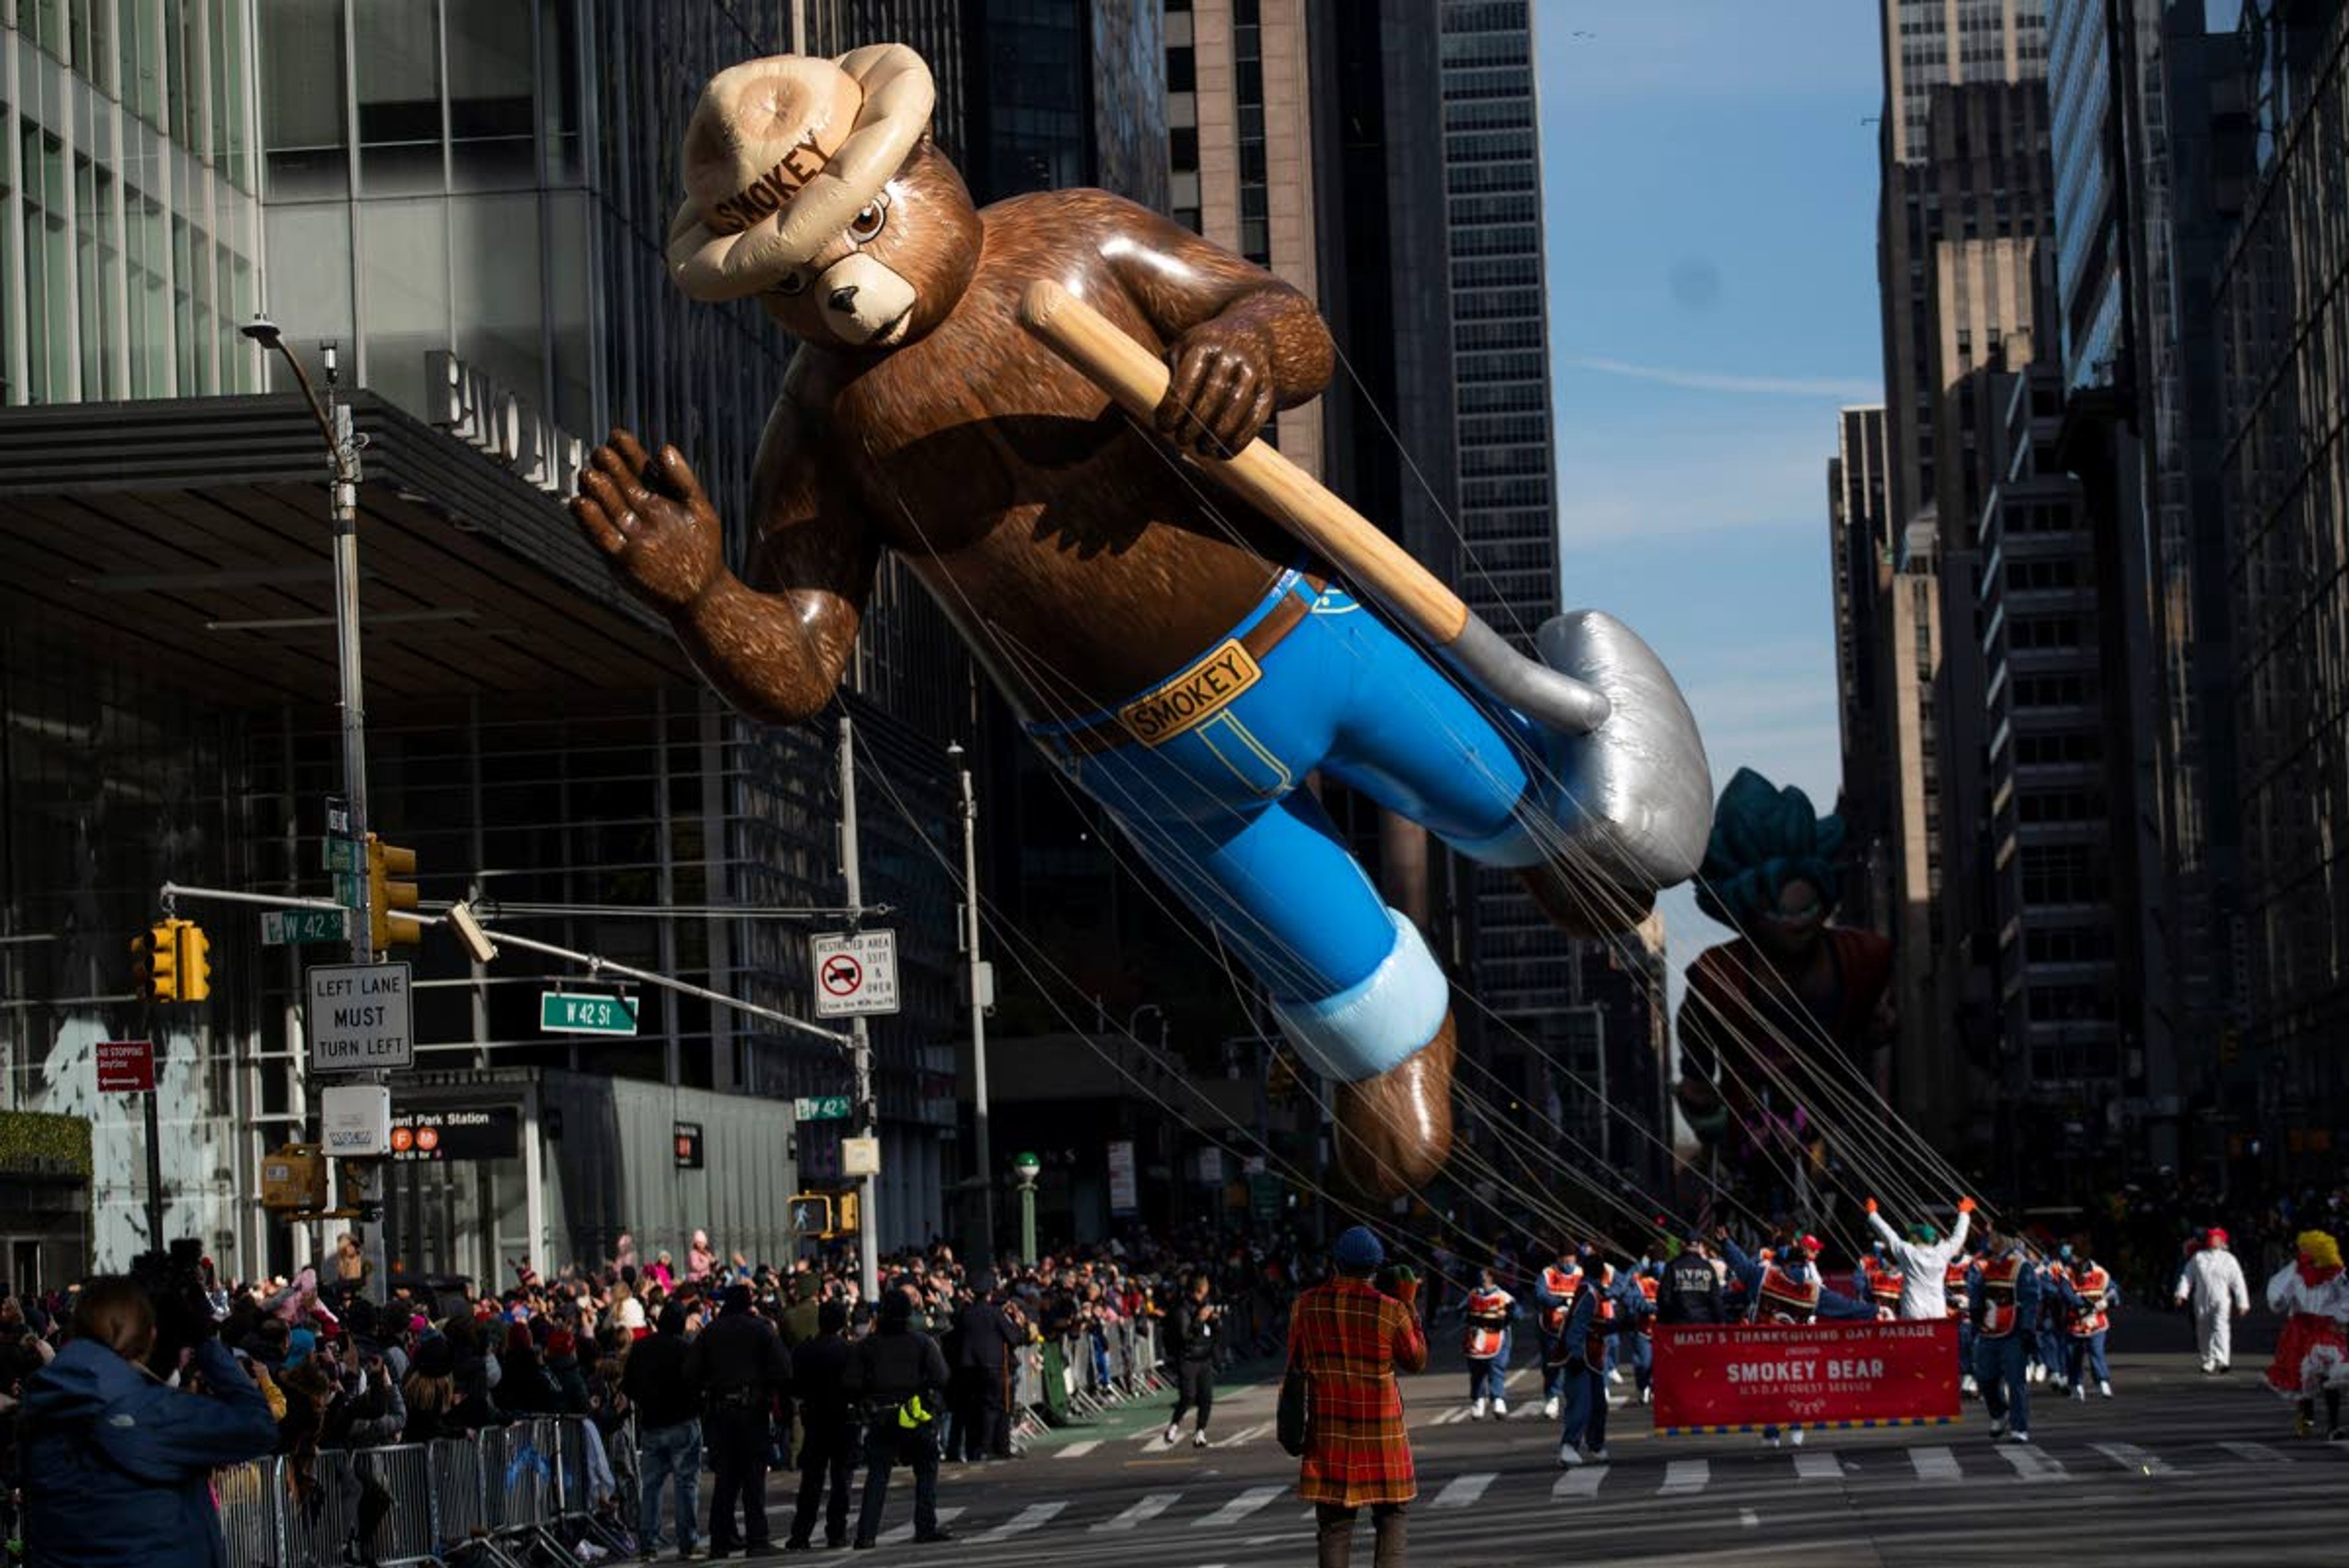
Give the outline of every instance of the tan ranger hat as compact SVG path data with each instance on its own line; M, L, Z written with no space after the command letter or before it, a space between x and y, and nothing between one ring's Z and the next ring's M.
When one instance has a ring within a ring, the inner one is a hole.
M673 276L689 296L710 302L761 293L811 260L876 197L928 127L936 96L929 67L909 47L889 44L862 47L833 60L810 57L775 56L733 66L708 83L688 126L682 151L688 196L671 225L666 255Z

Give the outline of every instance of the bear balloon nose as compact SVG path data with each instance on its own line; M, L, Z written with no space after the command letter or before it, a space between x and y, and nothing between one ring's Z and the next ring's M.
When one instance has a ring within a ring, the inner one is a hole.
M851 284L835 288L828 297L828 306L832 310L843 313L849 312L859 291L858 286Z

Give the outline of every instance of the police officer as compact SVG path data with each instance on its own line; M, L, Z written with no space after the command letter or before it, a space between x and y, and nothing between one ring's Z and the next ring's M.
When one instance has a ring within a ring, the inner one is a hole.
M955 1410L951 1444L961 1459L973 1462L1011 1457L1009 1413L1012 1356L1026 1339L1007 1316L992 1273L983 1273L973 1282L975 1296L959 1309L955 1320L955 1371L962 1397Z
M1727 1321L1721 1276L1708 1255L1707 1243L1701 1238L1692 1237L1686 1239L1682 1251L1665 1265L1656 1304L1656 1320L1666 1324L1718 1324Z
M772 1549L764 1504L764 1480L771 1455L771 1415L776 1399L790 1389L792 1365L775 1325L753 1312L751 1287L737 1282L723 1291L719 1316L693 1340L686 1357L685 1376L701 1390L703 1434L714 1477L709 1528L711 1555L720 1558L744 1545L754 1554ZM743 1540L735 1542L739 1504Z
M880 1298L875 1333L855 1345L844 1379L846 1391L861 1403L864 1425L865 1477L854 1546L863 1550L876 1546L891 1468L900 1463L911 1467L915 1479L915 1542L947 1542L953 1537L937 1524L936 1505L939 1457L935 1425L949 1376L943 1352L934 1338L913 1327L914 1301L905 1290L890 1290Z
M827 1550L846 1545L850 1473L854 1461L854 1431L844 1381L851 1350L844 1334L849 1315L844 1302L832 1299L817 1305L814 1337L803 1343L793 1355L794 1388L802 1417L802 1439L799 1459L802 1478L786 1551L809 1551L819 1511L823 1511Z

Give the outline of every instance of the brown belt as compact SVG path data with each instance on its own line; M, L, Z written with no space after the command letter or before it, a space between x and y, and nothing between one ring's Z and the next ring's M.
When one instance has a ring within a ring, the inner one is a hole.
M1226 639L1209 652L1147 692L1088 724L1040 737L1046 744L1071 756L1092 755L1130 743L1161 745L1213 717L1261 678L1260 661L1308 617L1312 603L1328 587L1326 579L1301 573L1272 607L1241 636Z

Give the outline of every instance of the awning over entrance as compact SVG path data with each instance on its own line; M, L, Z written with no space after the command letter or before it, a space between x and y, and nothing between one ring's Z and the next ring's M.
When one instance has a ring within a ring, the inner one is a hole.
M36 622L108 661L143 661L153 675L222 704L333 702L336 687L326 458L320 431L297 395L0 409L0 600L9 619ZM559 503L498 462L363 391L351 400L365 447L359 545L365 674L369 702L480 693L647 689L694 679L665 628L616 588Z

